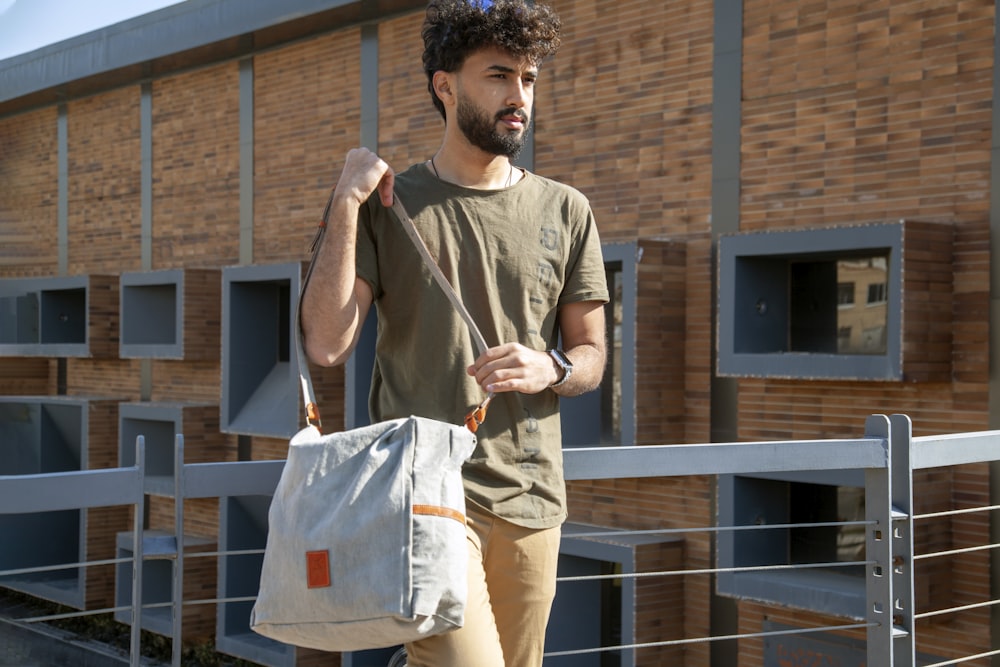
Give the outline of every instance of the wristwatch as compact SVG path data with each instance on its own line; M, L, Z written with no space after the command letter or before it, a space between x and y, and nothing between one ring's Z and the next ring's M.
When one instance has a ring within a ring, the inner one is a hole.
M571 377L573 369L573 365L566 355L561 349L548 349L548 353L558 367L562 369L563 373L562 377L550 386L554 388L564 384Z

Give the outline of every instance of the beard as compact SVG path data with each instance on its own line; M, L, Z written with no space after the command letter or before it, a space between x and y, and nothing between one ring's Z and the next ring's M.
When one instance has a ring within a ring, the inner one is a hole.
M516 158L525 144L530 128L530 120L524 112L513 108L504 109L496 114L493 118L464 98L460 96L457 107L457 125L469 142L488 154ZM519 132L497 131L497 124L502 117L515 114L519 115L524 122L524 128Z

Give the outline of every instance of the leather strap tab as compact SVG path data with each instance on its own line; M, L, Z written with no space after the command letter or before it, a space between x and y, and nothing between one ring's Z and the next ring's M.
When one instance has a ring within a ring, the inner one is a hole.
M461 523L464 525L466 522L466 518L464 514L451 508L432 505L424 505L414 504L412 510L414 514L429 516L435 516L452 519Z

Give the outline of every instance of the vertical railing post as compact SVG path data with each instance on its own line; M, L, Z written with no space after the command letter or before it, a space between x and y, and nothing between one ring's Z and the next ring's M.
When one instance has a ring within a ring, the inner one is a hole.
M871 523L866 538L866 557L870 562L866 574L866 620L872 623L867 632L867 664L889 667L915 667L915 651L913 624L912 469L910 461L911 428L909 418L904 415L871 415L866 422L866 437L884 438L887 454L887 467L866 470L866 519Z
M139 667L141 658L141 634L143 559L143 535L145 507L145 445L143 436L139 435L136 439L136 449L135 458L139 482L138 496L134 508L133 533L132 588L131 609L130 657L130 667Z
M883 439L886 449L886 467L867 469L865 477L865 508L867 525L866 542L866 560L871 561L866 567L866 606L865 619L871 624L867 631L867 665L893 667L893 626L891 617L892 595L892 578L890 574L892 564L891 541L891 453L890 422L885 415L872 415L865 422L865 437Z
M892 515L891 548L893 559L892 577L893 589L894 661L891 667L915 667L915 636L914 623L915 607L914 584L913 511L913 471L911 455L912 437L912 423L908 416L900 414L890 416L890 463Z
M181 667L182 643L184 562L184 498L186 492L184 470L184 438L182 434L177 434L175 438L174 463L175 551L173 568L172 619L172 667Z

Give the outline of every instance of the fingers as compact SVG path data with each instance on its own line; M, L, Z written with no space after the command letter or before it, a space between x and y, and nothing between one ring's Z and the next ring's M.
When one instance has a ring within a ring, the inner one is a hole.
M392 190L394 183L394 173L388 164L371 151L365 148L356 148L348 152L342 172L336 187L336 194L353 197L360 204L367 200L378 189L380 199L384 205L390 206L392 202Z
M467 370L470 376L474 376L484 391L497 393L513 391L531 394L541 392L553 383L555 372L550 357L543 351L533 350L522 345L514 343L491 348L478 358Z
M379 183L378 189L383 206L387 207L391 207L393 203L394 173L391 169L388 169Z

